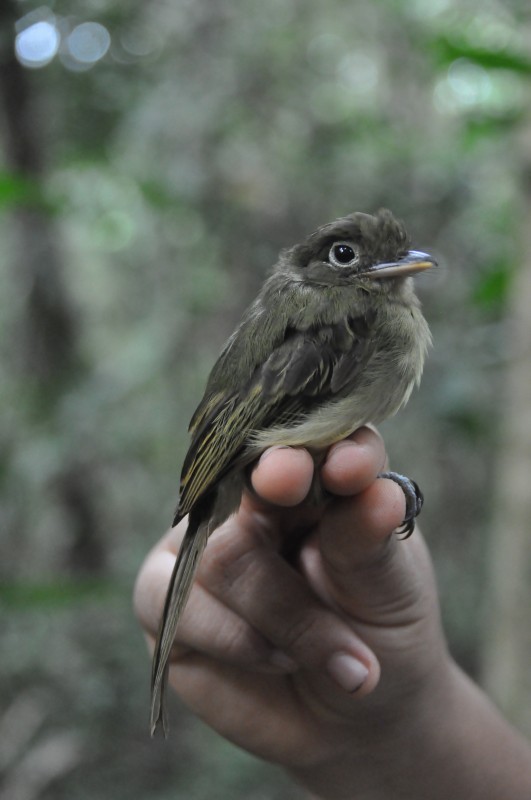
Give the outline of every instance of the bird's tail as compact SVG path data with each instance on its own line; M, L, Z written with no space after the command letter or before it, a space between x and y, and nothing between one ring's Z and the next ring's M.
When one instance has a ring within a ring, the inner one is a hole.
M192 511L189 517L188 526L171 576L153 656L151 684L151 717L150 728L153 737L160 723L165 737L167 734L168 727L164 702L168 673L168 664L178 622L189 595L194 577L209 534L208 516Z

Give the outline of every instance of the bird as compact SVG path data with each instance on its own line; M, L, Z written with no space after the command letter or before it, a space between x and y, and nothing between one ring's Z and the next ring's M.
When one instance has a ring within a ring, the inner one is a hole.
M170 580L154 650L151 680L151 736L161 726L165 737L168 730L165 699L169 660L177 625L188 598L196 571L210 534L239 508L249 466L269 446L306 447L316 458L334 444L367 423L376 424L395 414L405 404L421 377L431 335L414 290L412 276L437 265L429 254L411 249L406 227L385 208L373 214L354 212L319 227L302 242L280 252L277 263L222 350L209 375L204 395L189 423L190 443L182 468L179 499L172 526L188 515L187 527ZM424 499L416 483L396 472L381 473L400 484L406 497L406 516L400 530L407 536L411 534Z

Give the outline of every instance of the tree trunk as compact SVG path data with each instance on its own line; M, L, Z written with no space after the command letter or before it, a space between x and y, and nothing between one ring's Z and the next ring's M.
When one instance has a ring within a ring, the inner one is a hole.
M510 321L509 357L505 377L505 398L498 459L495 503L489 555L490 576L483 664L484 685L491 696L514 723L527 734L531 735L531 434L531 125L522 138L523 185L522 198L522 240L523 262L515 275L509 300L508 317Z
M18 284L24 301L10 351L12 367L23 381L24 390L33 401L28 407L32 416L28 424L53 425L55 414L65 391L84 376L86 369L80 354L78 320L65 280L59 232L54 218L40 198L46 170L45 159L46 145L44 104L34 86L35 77L19 64L13 51L11 37L5 34L12 29L20 13L18 4L10 0L4 0L0 5L0 29L4 31L0 53L0 103L6 164L16 181L24 181L30 189L30 196L11 211L14 252L12 262L13 282ZM98 525L93 500L94 474L91 466L73 455L62 467L51 487L63 509L70 526L70 549L66 556L66 566L75 571L92 571L102 567L104 560L103 542L98 535Z

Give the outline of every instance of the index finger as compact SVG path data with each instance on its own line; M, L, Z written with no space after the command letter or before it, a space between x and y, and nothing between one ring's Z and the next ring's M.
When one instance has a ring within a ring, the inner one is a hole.
M301 504L307 497L313 482L315 466L317 464L322 487L328 492L340 496L350 496L363 490L373 482L377 475L384 467L386 459L383 441L376 431L368 427L362 427L345 439L331 446L323 459L323 456L313 458L305 448L277 447L270 448L263 453L253 470L251 477L251 485L257 497L268 504L286 508Z

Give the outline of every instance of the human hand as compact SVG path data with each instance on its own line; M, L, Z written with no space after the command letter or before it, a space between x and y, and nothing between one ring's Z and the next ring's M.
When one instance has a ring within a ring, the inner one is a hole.
M530 747L450 659L440 626L437 595L428 553L418 531L405 542L390 534L403 520L405 503L400 489L393 481L375 479L385 464L384 446L378 434L366 427L331 448L316 477L311 457L304 449L271 449L253 469L251 490L245 494L240 511L211 536L186 610L178 627L169 681L185 703L222 735L259 756L285 766L297 780L321 798L368 800L448 800L497 800L501 797L529 798L531 790ZM135 587L135 607L149 638L153 643L169 579L186 521L164 537L145 560ZM329 495L316 504L307 498L319 495L309 489L317 479Z
M404 518L405 503L402 491L393 481L375 479L386 463L382 439L372 430L364 428L330 449L318 475L329 499L318 504L304 503L314 477L314 464L307 451L282 448L266 452L251 475L253 491L245 494L240 511L211 536L187 607L179 624L169 680L184 702L225 737L256 754L299 772L338 758L348 749L352 759L372 739L382 752L383 732L410 726L412 707L433 686L440 687L450 664L440 627L435 587L427 550L418 532L405 542L390 534ZM147 559L138 579L135 595L137 613L149 635L156 633L166 587L184 530L183 523L164 537Z

